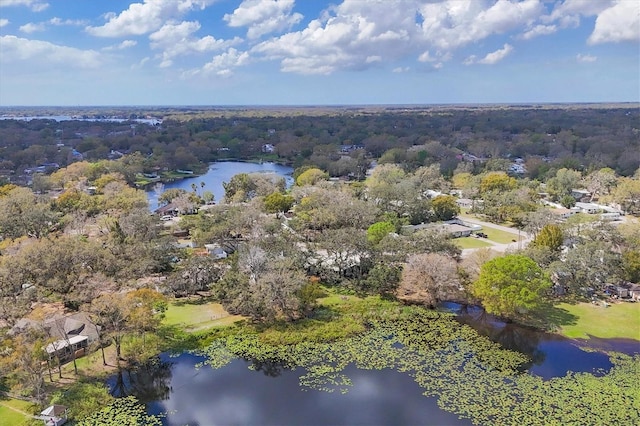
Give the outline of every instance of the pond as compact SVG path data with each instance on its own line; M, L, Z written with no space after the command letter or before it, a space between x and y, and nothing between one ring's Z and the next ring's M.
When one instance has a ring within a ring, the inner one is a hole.
M150 414L167 413L164 423L168 425L213 425L218 424L339 425L376 424L412 425L471 424L469 419L461 419L452 412L465 413L481 423L494 420L498 422L517 408L526 412L527 406L518 403L515 395L530 392L532 398L557 398L553 405L577 401L571 415L582 416L576 389L587 389L588 380L567 372L583 372L605 379L614 366L608 355L589 348L585 350L574 340L503 322L483 313L478 307L449 304L444 307L457 313L456 320L427 315L421 325L397 341L392 334L407 328L374 328L364 336L317 346L305 346L295 355L304 367L283 368L281 364L230 357L230 361L208 365L207 361L219 359L221 346L204 356L184 352L175 358L163 353L156 363L136 371L111 378L109 384L115 396L134 394L146 404ZM495 342L528 355L530 362L519 368L524 372L515 376L487 367L481 353L487 347L465 331L457 332L460 323L467 324ZM617 346L612 347L636 355L639 346ZM509 401L515 404L483 417L485 413ZM250 336L235 347L256 347ZM614 387L616 381L635 380L632 375L604 382ZM420 339L414 344L412 336L430 335L436 336L436 340ZM534 418L543 418L550 413L533 412ZM446 337L446 330L453 330L451 337ZM461 341L470 338L471 346ZM625 368L634 371L634 364ZM485 386L489 394L482 391Z
M229 182L234 175L242 173L274 173L285 178L289 187L293 182L292 174L294 170L290 167L268 162L264 163L256 163L233 161L227 162L217 162L210 164L207 172L203 175L183 179L170 182L164 184L164 190L174 188L183 189L190 192L192 191L192 184L197 185L199 191L209 191L213 193L216 202L220 202L224 197L224 189L222 185L223 182ZM158 195L151 186L147 192L149 204L152 211L157 208L157 199ZM204 187L200 187L202 182L204 182Z
M196 369L195 365L203 361L204 357L183 353L174 359L163 353L160 358L165 372L155 372L151 378L147 370L140 373L146 377L124 375L124 389L139 396L142 402L146 402L150 414L168 413L163 420L166 425L369 425L376 424L411 425L470 425L471 421L459 419L456 415L442 410L437 406L436 399L424 397L418 384L410 377L391 370L362 370L350 365L345 371L354 383L348 393L332 392L301 388L299 382L303 369L288 370L270 367L259 371L249 368L252 362L236 359L223 368L216 369L206 366ZM155 394L137 383L151 384L159 390ZM113 387L117 383L113 377L108 384Z
M547 333L536 329L502 321L490 314L486 314L481 307L463 305L455 303L442 303L442 309L455 313L458 321L472 327L482 335L486 336L503 347L526 354L532 361L526 365L526 370L531 374L547 379L564 376L568 371L592 373L599 376L610 369L612 365L608 355L599 350L603 349L632 355L640 353L640 343L621 339L608 339L580 340L570 339L557 334Z

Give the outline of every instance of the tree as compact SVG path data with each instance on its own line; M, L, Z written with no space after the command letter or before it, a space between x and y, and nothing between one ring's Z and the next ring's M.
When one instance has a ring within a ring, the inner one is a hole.
M542 228L533 241L533 245L541 247L546 247L553 251L559 251L564 241L564 236L562 230L559 225L551 224L547 224Z
M435 215L438 220L445 221L450 220L457 216L460 212L460 208L456 202L456 198L450 195L441 195L435 197L432 201L432 207Z
M360 289L367 293L378 294L385 296L393 295L398 287L400 281L402 270L399 266L382 263L376 263L368 273L366 279L362 281Z
M425 253L409 256L402 270L402 276L397 293L399 299L423 303L429 306L434 306L440 301L453 298L460 293L460 279L458 273L457 262L451 256L435 253Z
M274 213L287 212L293 206L294 200L292 196L283 194L280 192L273 192L265 197L263 201L265 209L268 213Z
M624 279L634 283L640 283L640 250L628 250L622 253L622 266L624 274Z
M578 186L581 180L581 173L575 170L564 168L562 168L557 171L555 176L547 181L547 187L548 190L555 200L560 200L563 196L570 195L572 190Z
M564 261L558 261L551 264L549 268L557 275L563 277L566 285L575 293L579 293L581 288L586 287L598 288L603 284L615 277L622 275L621 264L621 255L612 248L611 244L603 241L587 241L577 245L573 248L569 249L565 257Z
M153 290L142 289L128 293L105 293L93 300L90 306L90 311L97 325L102 328L102 332L112 339L116 347L116 362L118 366L121 359L121 350L123 338L127 333L134 332L142 333L153 330L160 324L158 314L162 313L166 307L163 296Z
M37 196L28 188L15 187L6 193L6 195L0 196L0 236L14 239L24 235L40 238L48 234L53 225L57 222L57 217L56 213L52 211L47 200Z
M530 311L539 307L543 300L543 295L551 286L551 282L542 269L530 258L520 255L509 255L493 259L484 264L481 268L479 277L472 285L471 290L473 295L482 301L483 306L487 312L501 316L508 317L526 316Z
M296 185L301 186L314 185L320 181L328 179L328 174L321 170L317 168L310 168L301 173L296 179Z
M374 245L376 245L387 235L396 231L396 226L392 223L388 221L384 221L382 222L377 222L371 225L367 230L367 237L368 241Z
M483 195L488 192L509 191L516 188L517 182L514 178L509 176L503 172L492 172L484 176L480 182L480 191Z
M189 295L195 294L200 291L208 290L210 286L218 280L221 273L216 261L211 256L193 256L182 262L180 266L168 279L166 284L175 297L185 297Z

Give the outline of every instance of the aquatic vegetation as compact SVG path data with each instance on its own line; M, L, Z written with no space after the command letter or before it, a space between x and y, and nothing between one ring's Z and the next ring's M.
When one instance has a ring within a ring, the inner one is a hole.
M262 333L246 328L235 334L221 337L205 350L206 364L218 369L236 356L250 360L257 366L272 362L283 368L301 368L305 373L299 378L302 389L347 392L352 384L345 372L346 367L352 364L361 369L393 369L410 375L422 387L424 395L436 397L441 408L480 424L637 424L640 420L640 383L638 369L640 356L610 355L614 366L608 373L598 377L588 373L570 373L565 376L546 380L520 371L529 360L521 353L504 349L466 325L462 325L450 314L412 307L374 317L363 314L361 318L367 326L366 331L333 341L318 341L298 339L289 344L274 344L264 341Z

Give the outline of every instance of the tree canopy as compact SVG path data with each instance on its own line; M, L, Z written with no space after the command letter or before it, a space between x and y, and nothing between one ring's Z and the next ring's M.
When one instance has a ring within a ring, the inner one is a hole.
M522 255L507 255L487 261L481 268L478 279L474 282L471 289L474 296L480 299L487 312L501 316L510 317L526 316L529 312L540 306L544 294L551 286L551 282L543 270L531 259Z

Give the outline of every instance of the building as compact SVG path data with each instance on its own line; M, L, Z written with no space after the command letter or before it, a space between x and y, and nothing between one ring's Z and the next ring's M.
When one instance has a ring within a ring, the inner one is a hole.
M51 405L40 413L40 415L36 417L44 421L44 426L60 426L66 423L67 419L67 407L60 405Z

